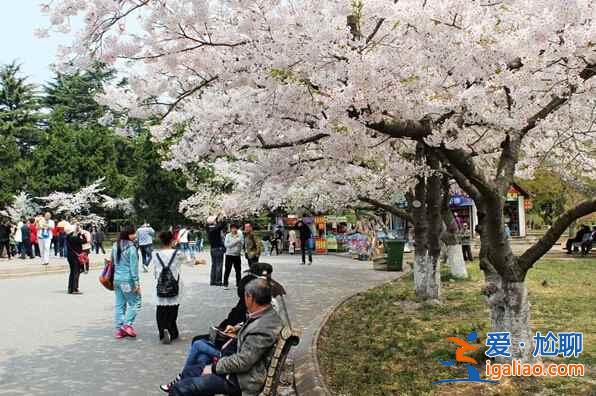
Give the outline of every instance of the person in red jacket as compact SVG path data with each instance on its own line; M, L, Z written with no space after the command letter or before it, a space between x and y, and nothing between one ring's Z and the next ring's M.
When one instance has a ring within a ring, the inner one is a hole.
M59 240L60 236L60 230L56 223L53 223L56 225L51 229L52 234L52 238L51 245L53 249L55 258L56 257L58 257L60 250L60 244Z
M35 256L40 257L41 257L38 241L37 231L37 227L35 223L35 219L31 218L29 221L28 227L30 231L30 238L32 249L34 252Z

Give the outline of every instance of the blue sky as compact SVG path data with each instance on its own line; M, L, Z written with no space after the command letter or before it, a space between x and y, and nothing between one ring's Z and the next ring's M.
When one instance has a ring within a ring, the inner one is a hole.
M34 37L34 29L41 27L46 27L48 23L47 18L41 14L38 6L41 0L15 0L9 1L5 0L0 15L0 64L5 64L15 60L22 65L23 72L31 77L28 81L41 85L51 78L53 74L48 65L54 62L56 51L59 45L70 43L70 36L53 33L49 38L41 39Z

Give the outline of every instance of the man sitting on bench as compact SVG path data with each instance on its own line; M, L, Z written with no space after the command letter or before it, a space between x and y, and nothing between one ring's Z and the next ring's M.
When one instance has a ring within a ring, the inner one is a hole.
M581 245L581 249L582 255L586 255L589 253L593 246L596 240L596 226L592 226L594 227L588 237L584 236L584 240Z
M245 302L248 312L248 318L236 334L237 340L236 353L222 357L213 364L205 366L201 376L196 377L182 378L174 384L170 391L170 396L202 396L220 394L235 396L246 396L257 395L264 386L275 343L282 328L282 321L271 305L271 288L268 279L258 278L248 283L245 287Z
M566 246L567 254L572 254L574 250L579 250L581 243L584 242L584 235L590 235L590 229L588 225L582 224L580 228L577 232L574 238L571 238L566 241Z

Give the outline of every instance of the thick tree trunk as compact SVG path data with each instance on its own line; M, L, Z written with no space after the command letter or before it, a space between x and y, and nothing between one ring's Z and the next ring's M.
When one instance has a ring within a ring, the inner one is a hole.
M417 299L421 301L438 301L440 297L440 256L441 252L440 239L443 221L441 213L442 187L440 174L435 172L428 176L421 175L417 177L417 182L415 186L413 200L411 201L414 227L415 256L413 272ZM424 143L418 142L416 148L416 159L421 162L426 162L430 169L439 170L441 164L432 152L425 147Z
M447 263L450 269L451 275L455 278L467 278L468 276L467 270L464 258L461 244L457 244L453 245L446 245L447 255Z
M485 285L482 292L486 297L490 312L491 332L509 332L511 343L509 350L512 358L520 359L524 361L530 360L532 356L532 337L530 331L530 308L524 276L516 280L506 279L497 271L493 262L495 256L503 257L492 253L496 247L491 243L490 232L486 232L491 222L487 222L487 209L482 202L478 207L479 230L481 239L480 260L480 266L485 276ZM507 262L500 268L515 268L517 259L512 255L507 255ZM504 251L510 250L509 241L506 239ZM512 276L518 276L520 272L514 271L507 272ZM519 347L522 342L524 347Z
M415 252L414 268L413 270L416 295L417 299L422 301L439 300L441 292L440 269L439 255L434 256L430 255L428 251L421 251L417 248Z
M527 288L525 282L513 282L505 280L497 274L491 274L486 276L486 285L487 299L490 311L491 327L491 331L496 332L510 332L511 345L510 349L511 357L525 361L529 361L532 357L532 338L529 321L530 317L530 305L528 299ZM523 343L523 348L520 343Z

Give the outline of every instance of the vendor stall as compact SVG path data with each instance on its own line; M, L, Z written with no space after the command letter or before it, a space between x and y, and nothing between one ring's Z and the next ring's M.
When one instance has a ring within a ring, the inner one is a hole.
M455 223L461 228L464 224L468 224L470 230L474 233L477 222L477 213L475 205L472 199L464 193L460 192L451 195L449 204Z
M327 250L336 252L341 251L347 251L347 246L343 242L344 238L343 237L348 233L351 228L349 221L347 216L339 215L330 215L326 217L326 232Z
M526 237L525 211L527 208L531 207L530 195L518 185L514 183L508 188L504 210L504 221L508 224L512 236Z

